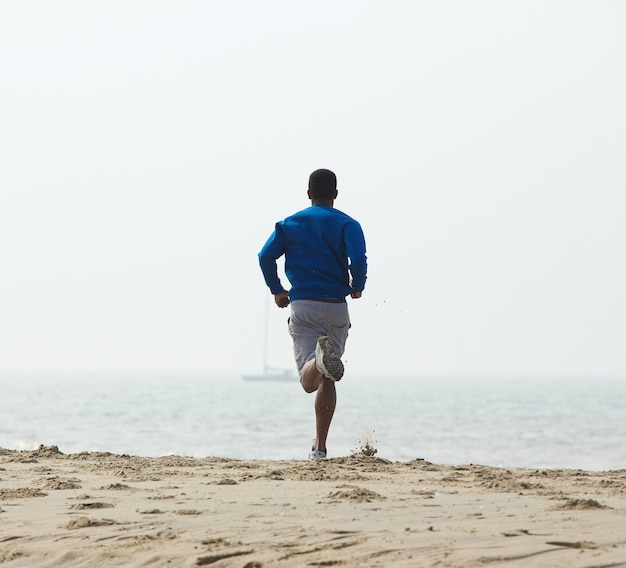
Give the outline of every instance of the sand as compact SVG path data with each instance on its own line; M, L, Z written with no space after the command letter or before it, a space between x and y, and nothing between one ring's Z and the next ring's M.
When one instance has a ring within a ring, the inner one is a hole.
M472 465L443 467L423 460L395 462L364 455L316 461L244 461L220 458L195 459L175 456L148 458L102 453L62 454L56 447L40 447L37 451L0 450L0 567L181 567L364 566L459 567L478 566L595 568L626 565L626 470L603 472L508 469Z

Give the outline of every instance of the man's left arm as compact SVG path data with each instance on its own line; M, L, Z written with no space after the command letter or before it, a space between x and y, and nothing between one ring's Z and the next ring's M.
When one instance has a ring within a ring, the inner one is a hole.
M286 293L279 279L277 267L277 260L284 252L282 232L278 223L275 230L258 254L259 262L265 281L271 292L275 297L280 294Z

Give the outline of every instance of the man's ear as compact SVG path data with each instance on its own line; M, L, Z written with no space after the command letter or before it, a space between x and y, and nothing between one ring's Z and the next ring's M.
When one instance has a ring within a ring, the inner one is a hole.
M307 193L308 199L312 199L311 194L310 188L308 191L307 189Z
M332 199L336 199L338 195L339 191L338 193L338 190L335 190L334 198Z

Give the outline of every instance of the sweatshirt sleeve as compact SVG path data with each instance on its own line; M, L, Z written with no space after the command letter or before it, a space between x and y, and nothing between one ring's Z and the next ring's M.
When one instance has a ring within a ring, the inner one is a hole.
M282 230L279 223L277 223L274 231L258 254L260 266L266 283L272 294L277 294L285 291L278 276L277 265L277 259L284 254L284 242Z
M349 269L352 279L352 289L357 292L362 292L365 286L367 275L367 267L366 246L363 232L359 223L353 220L346 226L345 235L345 242L347 255L349 259Z

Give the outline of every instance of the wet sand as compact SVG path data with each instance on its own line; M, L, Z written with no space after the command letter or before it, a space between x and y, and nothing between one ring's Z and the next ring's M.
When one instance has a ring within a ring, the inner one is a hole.
M278 566L544 567L591 568L626 565L626 470L603 472L564 470L505 469L475 465L443 466L420 460L395 462L364 455L317 461L244 461L215 457L200 459L174 456L149 458L98 453L64 455L55 447L42 447L34 451L0 450L0 567L176 567L199 566L254 568Z

